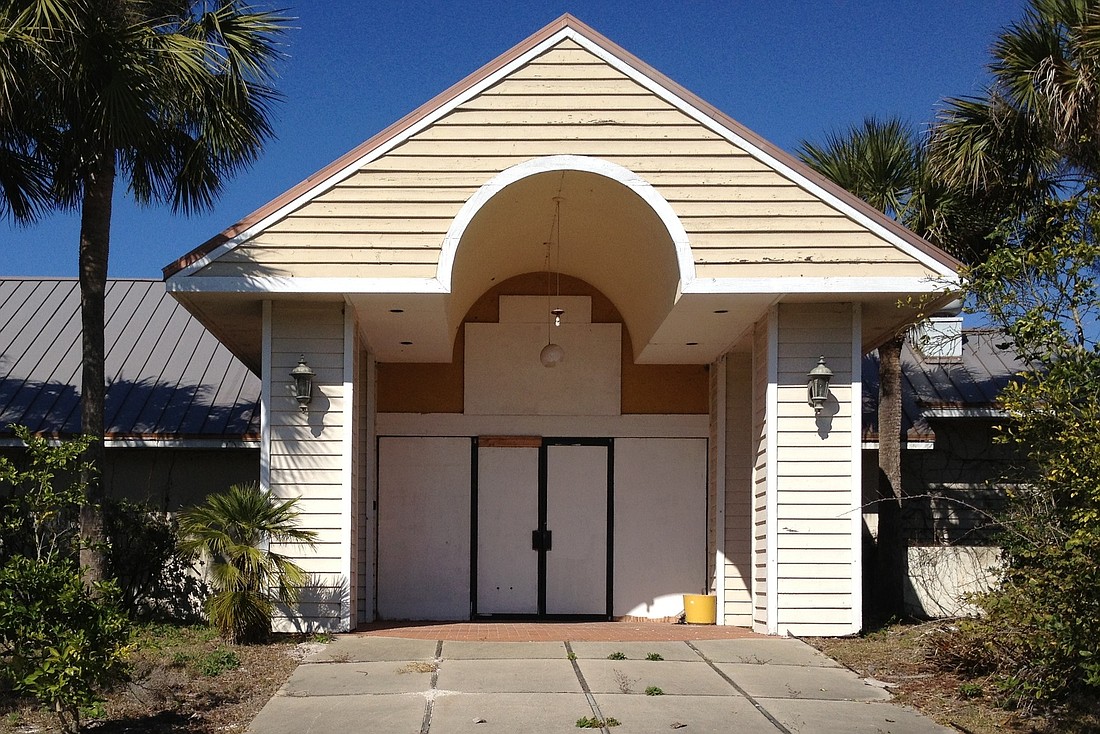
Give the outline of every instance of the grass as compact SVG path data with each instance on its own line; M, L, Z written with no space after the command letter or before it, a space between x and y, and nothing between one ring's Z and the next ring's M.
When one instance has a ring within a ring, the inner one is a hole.
M575 725L577 728L596 729L607 727L610 728L620 726L621 722L613 717L608 717L603 720L590 716L586 716L578 719Z
M1086 710L1077 712L1061 711L1056 717L1033 715L1002 707L995 693L997 687L985 678L969 679L945 669L936 662L937 643L952 629L950 620L920 623L892 623L855 637L839 638L812 638L805 640L863 677L870 677L894 684L889 689L897 702L915 708L944 725L973 734L1050 734L1100 732L1100 714Z
M92 729L100 734L120 734L124 732L207 734L245 730L249 722L297 666L301 653L297 644L309 639L303 636L277 636L268 644L240 646L222 644L215 631L205 626L183 626L152 624L138 627L133 638L133 651L130 656L131 680L110 692ZM56 732L56 718L6 691L0 691L0 733Z

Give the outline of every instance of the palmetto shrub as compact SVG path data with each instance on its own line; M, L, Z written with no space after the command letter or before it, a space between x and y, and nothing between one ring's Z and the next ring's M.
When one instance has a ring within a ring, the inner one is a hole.
M205 605L209 621L228 641L242 643L261 641L270 633L270 619L277 603L292 605L297 602L300 587L308 582L308 574L286 556L269 549L271 543L300 543L312 546L316 536L313 531L298 528L297 499L281 500L251 484L231 486L226 492L210 496L204 504L182 513L179 519L180 547L184 552L203 557L208 566L208 580L213 590Z

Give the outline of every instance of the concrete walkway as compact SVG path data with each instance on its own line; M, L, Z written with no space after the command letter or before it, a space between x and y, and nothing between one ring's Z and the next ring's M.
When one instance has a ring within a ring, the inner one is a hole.
M817 732L927 734L951 732L911 710L889 703L890 695L799 640L774 638L628 642L508 642L452 641L344 635L304 661L253 722L249 731L259 734L302 734L338 732L382 732L393 734L577 733L580 718L618 724L602 730L619 734L678 731L687 734L711 732L811 734Z

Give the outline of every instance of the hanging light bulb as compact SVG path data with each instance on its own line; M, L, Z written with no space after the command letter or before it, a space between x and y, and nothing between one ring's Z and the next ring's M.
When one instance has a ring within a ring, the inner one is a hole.
M550 342L540 351L540 360L543 366L550 368L554 367L564 359L564 350L560 345Z

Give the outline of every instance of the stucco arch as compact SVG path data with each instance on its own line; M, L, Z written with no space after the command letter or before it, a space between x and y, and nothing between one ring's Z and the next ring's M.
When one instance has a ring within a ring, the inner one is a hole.
M545 270L546 245L553 225L555 195L562 197L560 259L555 260L554 269L592 283L613 300L631 331L639 337L634 347L638 352L661 325L686 285L696 277L693 259L685 229L667 201L645 179L619 165L601 159L582 156L562 155L530 160L507 169L482 186L458 212L443 243L436 279L449 295L448 324L454 334L469 306L493 284L520 273Z

